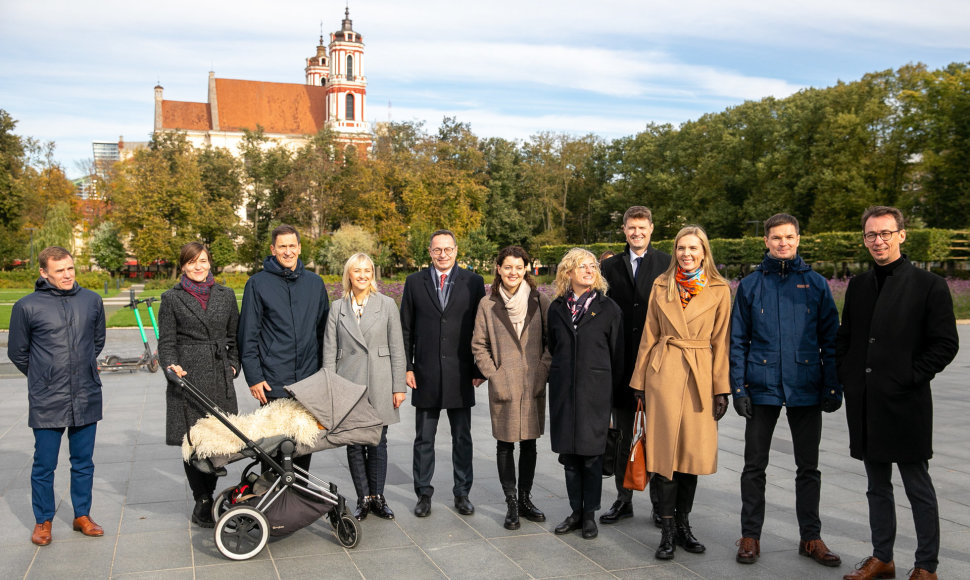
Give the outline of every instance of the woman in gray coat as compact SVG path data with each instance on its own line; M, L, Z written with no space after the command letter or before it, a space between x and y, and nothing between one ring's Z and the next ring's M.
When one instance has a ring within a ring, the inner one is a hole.
M398 309L393 299L377 292L374 263L366 254L358 253L348 259L344 267L343 280L344 297L332 304L324 336L323 367L334 371L342 377L367 387L368 400L380 415L384 424L380 443L375 446L348 445L347 449L348 461L358 500L354 516L360 521L371 512L384 519L394 519L394 513L388 506L383 495L387 469L386 435L388 425L399 422L399 406L406 398L406 365L403 340Z
M161 365L181 376L185 376L223 410L230 413L238 412L233 380L240 367L236 340L238 309L235 293L230 289L215 283L211 269L211 256L207 248L198 241L183 245L180 252L181 281L163 294L158 316L159 332L158 354ZM176 384L169 380L166 396L166 444L179 446L189 427L206 414L190 399L186 398ZM185 462L184 469L196 502L191 521L203 527L213 527L212 497L217 481L217 475L204 473Z
M536 440L545 430L546 383L550 361L546 338L546 316L550 303L549 299L538 291L529 272L531 259L527 252L519 246L509 246L500 251L496 260L496 274L489 296L479 303L472 341L472 350L477 367L488 380L489 404L493 435L497 441L496 455L499 477L505 494L508 509L504 526L512 531L520 527L519 515L536 522L545 521L545 516L532 502L530 497L537 457ZM520 443L519 475L517 484L513 453L515 441Z

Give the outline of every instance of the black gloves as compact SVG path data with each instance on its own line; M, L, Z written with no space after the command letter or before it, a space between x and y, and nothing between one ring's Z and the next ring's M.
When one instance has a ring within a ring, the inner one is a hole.
M824 398L821 404L822 411L826 413L831 413L836 411L840 408L842 404L842 400L839 398Z
M726 412L728 408L728 394L719 394L714 396L714 417L717 422L723 417Z
M753 418L753 406L750 397L733 396L733 404L737 414L747 419Z

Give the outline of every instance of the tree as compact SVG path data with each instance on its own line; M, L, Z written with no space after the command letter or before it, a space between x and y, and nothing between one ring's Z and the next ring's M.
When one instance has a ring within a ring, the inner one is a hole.
M37 232L35 243L38 248L44 248L52 246L59 246L73 252L74 230L74 223L70 206L66 203L62 202L50 207L45 215L43 225Z
M99 267L114 274L118 272L124 267L126 259L125 249L119 238L119 233L111 221L104 221L91 234L90 251L92 256Z
M475 270L479 272L489 272L496 256L498 249L495 243L489 239L484 228L480 228L470 231L467 236L458 243L463 259Z
M254 131L244 130L244 138L239 147L244 169L243 180L247 193L245 204L247 222L238 251L240 261L248 264L255 269L259 268L268 250L271 225L277 218L276 211L281 205L286 193L282 182L290 172L292 166L291 153L280 145L271 146L261 126Z
M26 233L23 229L23 218L25 199L25 192L22 181L24 166L24 146L21 138L13 133L17 122L4 110L0 108L0 267L4 267L15 259L26 258Z
M333 274L342 273L345 262L353 255L357 253L364 253L369 255L373 258L379 251L378 243L374 235L359 226L345 223L330 236L330 241L322 251L321 259L327 266L328 271Z

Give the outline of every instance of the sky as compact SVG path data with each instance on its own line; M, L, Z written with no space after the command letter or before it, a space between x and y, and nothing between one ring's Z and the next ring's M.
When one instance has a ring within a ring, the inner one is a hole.
M421 121L432 131L446 115L470 124L476 136L521 139L545 131L583 135L592 133L608 139L637 134L649 123L679 124L751 100L772 96L782 98L808 87L821 88L858 79L867 74L921 61L931 69L970 60L970 3L965 0L815 0L811 2L731 0L534 0L471 2L459 0L349 0L350 15L365 44L368 121ZM92 156L91 141L147 141L153 126L155 84L164 86L164 99L205 102L209 70L221 78L304 83L305 58L314 55L322 27L325 35L340 29L347 0L211 0L147 2L108 0L0 0L0 106L18 122L15 133L56 144L55 157L71 177L79 176Z

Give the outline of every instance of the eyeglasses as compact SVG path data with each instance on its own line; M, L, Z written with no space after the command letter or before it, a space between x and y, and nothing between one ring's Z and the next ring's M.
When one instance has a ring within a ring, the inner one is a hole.
M581 264L576 266L576 270L582 270L592 272L598 271L598 265L595 263L589 263L587 264Z
M902 230L897 230L893 231L868 232L863 235L864 241L869 244L870 244L876 241L877 235L882 241L887 242L891 240L893 235L897 233Z
M444 255L449 256L454 254L456 250L456 247L447 247L443 248L431 248L430 253L435 256L439 256Z

